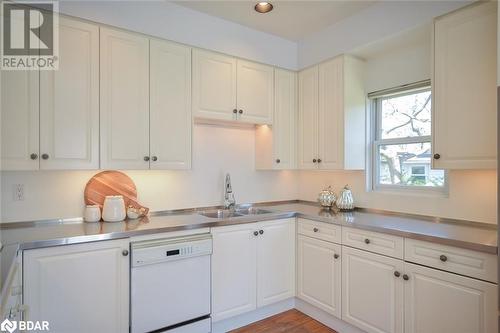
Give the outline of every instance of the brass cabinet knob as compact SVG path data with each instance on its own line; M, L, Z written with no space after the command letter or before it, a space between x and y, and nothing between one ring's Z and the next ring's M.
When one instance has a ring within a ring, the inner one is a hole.
M237 109L233 109L233 113L235 114L239 111Z
M45 160L49 159L49 155L45 153L41 155L42 159Z
M146 162L150 160L150 157L148 156L144 156L144 161L146 161Z
M400 275L401 275L399 271L395 271L394 274L395 277L400 277Z
M442 262L446 262L448 259L446 255L440 255L440 259Z
M320 159L318 159L318 163L321 163L323 161Z
M263 230L259 230L259 234L261 235L265 232Z
M152 159L152 161L157 161L158 159L158 157L157 156L153 156Z
M403 278L406 282L407 281L409 280L409 276L405 274L404 273Z
M243 112L243 110L241 109L237 112L240 114L244 113Z
M122 253L123 256L128 256L129 252L128 250L123 250Z
M313 159L313 163L316 163L318 161L315 159Z
M437 153L433 155L434 159L437 159L435 160L440 159L441 155L440 157L440 154Z
M319 229L315 227L316 228L313 228L314 233L315 232L318 232L319 230Z
M280 164L278 163L280 163L280 159L278 159L280 158L276 159L276 163Z
M259 234L259 232L257 231L255 231L253 232L254 236L258 236Z
M339 257L339 255L338 254L334 254L334 259L338 259Z
M363 241L367 244L370 244L370 240L367 238Z
M36 160L38 157L39 156L35 153L32 153L30 156L30 157L32 160Z

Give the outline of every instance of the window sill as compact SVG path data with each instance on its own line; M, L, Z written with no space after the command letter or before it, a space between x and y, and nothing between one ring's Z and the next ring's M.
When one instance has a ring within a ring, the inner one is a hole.
M449 198L449 192L447 187L441 188L414 188L416 189L408 188L381 187L378 187L370 190L370 192L388 195L392 195L414 197L424 197L445 198Z

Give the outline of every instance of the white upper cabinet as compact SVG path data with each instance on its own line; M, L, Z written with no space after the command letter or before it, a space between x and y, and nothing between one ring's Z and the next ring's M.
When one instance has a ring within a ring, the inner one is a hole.
M67 18L61 17L59 21L59 69L55 71L40 71L40 169L99 169L99 30L98 26Z
M296 82L297 74L294 72L281 69L275 69L275 75L274 94L275 98L273 123L272 127L266 125L256 126L256 169L294 169L296 166L296 135L297 109L296 105L297 97L297 86Z
M1 170L38 170L39 166L39 71L1 71L1 78Z
M40 321L44 320L50 322L50 332L60 333L71 332L79 333L94 332L124 333L129 332L129 256L124 254L129 248L129 240L125 239L115 240L28 250L23 252L23 301L29 310L24 312L23 320Z
M473 5L436 19L434 26L434 70L433 93L433 164L434 168L455 169L497 168L497 97L496 90L497 46L497 2L487 2Z
M181 45L158 40L150 40L150 130L151 160L150 165L151 169L189 169L191 165L191 128L192 124L191 109L191 48Z
M299 169L335 169L356 170L365 169L365 97L363 84L363 62L355 58L347 56L341 56L305 70L299 73Z
M236 104L237 66L236 59L224 55L196 49L193 49L193 112L196 117L224 120L236 120Z
M238 116L241 121L258 124L272 124L272 119L274 107L274 71L273 67L242 60L237 60L237 98Z
M298 73L298 87L299 95L298 100L299 104L298 113L298 169L310 169L317 168L318 140L318 89L319 79L318 66L314 66Z
M234 120L258 124L271 124L272 120L274 97L274 74L273 67L237 59L221 54L195 49L193 53L193 116L200 118L229 121Z
M140 35L107 28L101 28L100 41L100 57L101 71L100 75L101 133L101 169L149 169L149 39Z
M405 333L440 333L444 332L463 333L481 333L498 332L497 299L497 285L413 264L405 263L405 273L408 277L404 287Z

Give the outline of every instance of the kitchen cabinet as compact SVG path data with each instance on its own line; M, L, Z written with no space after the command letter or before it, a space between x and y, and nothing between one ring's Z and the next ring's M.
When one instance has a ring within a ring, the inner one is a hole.
M497 167L497 143L495 139L497 134L497 102L496 83L497 53L497 2L485 2L472 5L438 18L434 22L433 110L432 115L433 132L432 130L433 167L448 169L492 169Z
M100 101L101 109L100 118L101 140L101 169L149 169L150 152L149 147L149 39L141 35L113 29L102 27L100 35Z
M54 71L40 71L40 169L99 169L99 26L64 17L60 17L59 24L59 69Z
M214 322L241 314L272 303L294 296L295 286L295 255L295 236L294 219L279 220L231 226L212 228L213 243L212 266L212 318Z
M191 102L191 48L182 45L153 39L150 42L150 156L150 169L191 169L191 135L192 131Z
M237 62L237 97L238 119L243 122L258 124L272 124L273 120L274 100L274 68L270 66L255 63L238 59Z
M24 304L27 308L24 314L24 320L35 321L40 320L50 321L50 332L108 332L123 333L129 331L129 239L123 239L82 244L52 247L23 251L23 296Z
M369 333L399 333L403 331L403 261L396 259L372 253L351 248L346 246L342 246L342 320L347 322Z
M303 235L298 235L298 242L297 265L297 297L339 318L341 317L341 299L342 295L341 272L342 268L341 261L341 247L340 245L308 237Z
M295 223L294 219L284 219L282 220L262 222L258 224L259 232L257 239L257 306L259 307L274 303L295 296Z
M216 321L227 318L252 310L256 308L257 268L257 254L256 249L257 243L254 234L258 230L255 224L239 225L215 228L212 229L213 242L212 263L212 321Z
M409 263L405 263L405 268L404 272L408 278L404 283L404 311L405 333L439 333L443 332L466 333L472 332L483 333L498 331L497 302L497 286L494 284Z
M296 123L297 111L296 107L297 95L296 72L279 69L275 69L275 76L274 95L275 97L273 123L272 127L265 125L260 125L256 127L256 169L294 169L296 166Z
M237 62L234 58L224 55L206 51L195 49L193 51L193 110L194 116L204 118L224 120L236 120L237 115L236 111L237 85Z
M298 153L299 169L333 169L360 170L365 168L365 100L363 74L363 61L344 55L307 69L299 73L299 136Z
M1 170L38 170L39 166L39 71L1 71Z
M244 122L259 124L271 124L274 99L274 74L273 67L233 58L225 55L207 51L195 49L193 53L193 113L195 117L201 118L227 121L238 120Z

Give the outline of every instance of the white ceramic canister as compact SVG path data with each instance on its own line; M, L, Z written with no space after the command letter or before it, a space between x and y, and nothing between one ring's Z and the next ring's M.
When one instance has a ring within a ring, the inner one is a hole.
M100 221L101 217L101 211L99 205L88 205L85 207L84 214L84 221L87 222L96 222Z
M116 196L106 196L104 201L103 208L102 217L104 221L109 222L116 222L123 221L126 216L126 212L124 200L120 194Z

